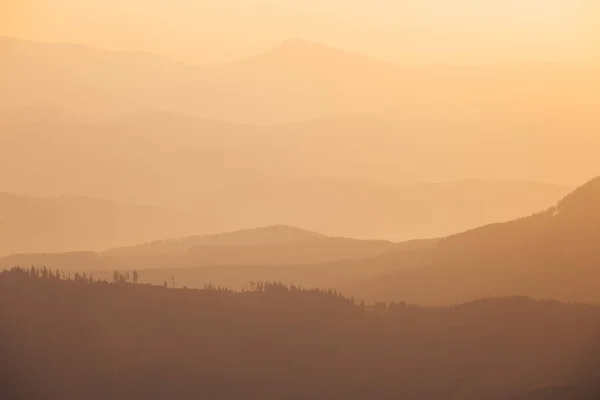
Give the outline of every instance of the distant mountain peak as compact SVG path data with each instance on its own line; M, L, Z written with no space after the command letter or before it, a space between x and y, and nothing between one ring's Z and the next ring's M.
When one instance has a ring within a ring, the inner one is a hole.
M323 43L308 40L297 38L293 38L282 41L278 46L274 47L271 51L286 51L309 50L317 50L342 51Z
M306 59L314 57L335 57L346 56L362 57L341 49L333 47L323 43L300 39L290 39L284 41L266 53L267 56L274 56L283 58Z
M299 240L321 238L325 237L318 233L302 229L297 227L281 224L276 224L260 227L240 230L212 235L207 236L206 238L213 237L213 238L220 237L224 237L266 235L270 237L277 238L275 241Z

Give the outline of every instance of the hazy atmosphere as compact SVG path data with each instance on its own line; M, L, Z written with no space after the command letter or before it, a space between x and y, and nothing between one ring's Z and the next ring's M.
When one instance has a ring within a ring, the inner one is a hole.
M600 397L600 5L596 0L321 0L209 0L0 0L0 399L336 399L591 400Z

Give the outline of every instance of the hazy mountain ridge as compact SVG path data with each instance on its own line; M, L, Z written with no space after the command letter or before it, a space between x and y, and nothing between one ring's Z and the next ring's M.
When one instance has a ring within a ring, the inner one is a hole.
M403 243L396 243L385 241L372 241L330 237L293 227L279 225L219 234L194 236L146 243L132 247L118 248L101 252L81 252L38 254L16 254L0 258L0 268L6 269L21 265L36 265L69 272L92 273L98 277L109 279L114 270L129 270L138 269L144 282L160 284L174 274L180 275L183 286L198 287L213 283L238 288L252 280L275 278L268 275L270 271L283 278L308 271L319 272L311 266L323 263L338 263L346 260L367 258L406 248L417 248L435 242L426 240ZM186 280L185 275L191 276L192 280ZM239 267L243 270L234 273ZM300 264L304 266L296 268Z
M403 134L402 126L388 120L358 117L323 119L310 123L271 127L260 127L219 122L166 112L147 112L124 117L88 121L52 116L40 109L31 121L24 115L0 128L0 175L4 191L40 196L68 193L110 199L118 203L146 204L183 211L202 224L195 229L201 232L216 232L275 224L299 226L336 236L401 240L445 235L495 221L508 220L537 211L567 192L567 187L531 182L456 182L471 174L479 159L487 160L476 169L484 175L506 162L498 158L499 146L468 161L469 146L480 140L475 132L447 136L436 133L420 137L415 133ZM443 169L436 167L443 149L456 151ZM450 184L396 185L396 182L416 181L454 181ZM514 168L520 168L521 147L508 144L515 152ZM555 170L560 164L554 159L537 161ZM591 154L595 148L592 138L580 144ZM365 144L365 135L379 139ZM586 157L579 155L578 162L587 163ZM533 165L529 156L523 163Z
M500 115L505 119L538 119L552 112L559 121L575 116L587 120L595 120L593 109L562 100L568 98L588 98L599 83L595 69L556 65L522 65L479 67L448 67L402 68L383 61L332 48L321 44L298 40L288 41L262 54L236 62L215 66L189 66L158 56L144 53L107 51L75 45L38 43L2 37L0 51L9 61L2 65L0 108L48 104L80 110L106 109L116 111L131 111L143 109L165 109L229 121L260 123L289 122L338 113L393 113L399 115L458 116L469 108L477 111L473 115ZM539 84L552 82L551 88Z
M523 180L546 182L580 182L598 162L593 151L600 143L596 135L583 131L572 132L560 127L547 130L540 127L469 124L447 121L414 121L380 117L341 116L320 119L305 123L271 126L254 126L202 119L170 112L148 111L112 118L68 118L69 112L42 110L33 108L23 111L19 122L5 112L4 117L13 123L3 123L0 114L0 141L5 191L27 193L37 186L40 195L49 195L51 190L130 202L143 204L149 200L163 204L171 193L179 204L184 196L191 202L199 200L198 193L230 186L263 182L318 178L337 178L342 180L375 181L396 184L410 182L443 182L471 179L475 176L494 181ZM76 163L97 183L92 187L65 167ZM18 180L12 176L8 165L29 161ZM46 189L39 178L50 174L63 178L53 181L53 186ZM529 148L537 148L535 156L525 152ZM568 171L561 167L563 163L572 166ZM124 193L115 199L117 189ZM114 184L105 183L107 175ZM190 181L201 183L191 187Z
M198 191L199 200L184 208L130 206L99 199L72 196L32 197L7 194L0 198L0 230L4 238L0 250L0 254L100 250L165 238L179 238L190 234L244 229L248 227L283 223L325 233L330 236L361 238L365 240L380 239L395 239L399 241L416 237L432 237L498 220L507 220L526 212L531 212L569 190L560 186L533 183L483 182L401 186L339 180L294 180L236 186L213 192ZM85 177L80 182L96 191L103 189L102 182ZM133 185L125 185L133 172L129 170L126 176L121 175L124 190L131 190ZM49 185L55 185L56 181L39 182L38 191ZM116 176L114 180L104 180L115 188L120 177ZM80 178L83 167L71 171ZM195 188L186 184L182 189L184 193ZM53 167L46 165L46 173L50 173ZM148 178L147 184L158 183ZM10 173L4 169L0 175ZM53 161L63 162L64 158Z

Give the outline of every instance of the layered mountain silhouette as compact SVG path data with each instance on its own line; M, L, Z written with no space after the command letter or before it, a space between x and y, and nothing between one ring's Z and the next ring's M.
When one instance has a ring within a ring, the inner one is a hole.
M102 252L80 252L37 254L16 254L0 258L0 268L10 268L20 265L44 266L67 273L91 273L98 278L110 280L115 270L126 271L138 270L144 282L160 285L175 275L182 286L201 287L211 284L240 289L251 281L266 280L296 281L300 283L317 282L332 282L338 271L334 268L327 274L327 268L319 268L324 263L342 264L347 260L367 259L390 252L429 246L437 240L419 240L402 243L362 240L325 236L317 233L283 225L272 226L213 235L192 236L179 239L149 242L141 245L113 249ZM365 272L357 271L363 277Z
M585 104L576 104L565 99L584 98L598 89L597 70L553 65L519 65L504 67L449 67L403 68L378 60L307 41L291 40L257 56L224 65L206 66L185 65L160 56L144 53L106 51L77 45L40 43L0 37L0 54L3 60L0 88L0 108L49 104L79 110L117 112L145 109L162 109L188 113L202 117L241 122L263 123L286 122L339 113L373 113L392 112L398 115L464 117L466 108L471 108L470 116L493 115L508 119L546 119L549 111L559 118L578 116L579 120L594 119L593 108Z
M295 226L303 226L332 236L401 241L417 237L435 237L498 220L507 220L539 209L568 190L561 186L521 182L491 182L479 181L401 186L355 181L333 180L293 180L249 185L240 185L204 194L196 204L192 204L183 210L165 207L133 206L94 198L69 196L37 197L0 194L0 254L81 251L96 251L165 238L178 238L200 232L237 230L246 227L284 223ZM102 184L84 175L82 182L95 190ZM35 180L41 188L52 183ZM177 240L164 242L169 246L181 243ZM191 247L186 244L183 248L186 252ZM74 177L81 169L73 171ZM112 182L116 185L118 174Z
M588 5L546 7L540 4L499 9L470 0L458 8L440 3L405 10L421 43L396 37L400 52L414 56L409 67L303 39L287 40L241 60L213 65L191 65L156 54L0 37L0 399L164 399L491 400L600 400L600 176L574 188L600 168L600 64L591 61L592 27ZM307 10L248 2L234 12L215 3L213 26L183 31L196 17L170 5L141 10L141 2L120 8L116 25L142 10L148 23L158 16L177 20L179 41L170 51L211 44L220 53L255 45L216 37L191 43L200 30L226 32L228 21L241 31L261 22L260 41L289 21L287 32L332 13L335 7ZM359 29L383 29L394 20L380 17L401 7L354 8L346 17L369 13L382 24L347 29L338 17L325 36L332 40L369 42ZM477 65L418 65L424 59L479 60ZM146 47L150 31L118 39ZM115 40L89 29L76 37ZM439 34L448 34L447 46L432 45ZM30 6L37 18L53 10ZM500 49L517 40L528 42L516 49ZM499 23L506 17L515 23L503 30ZM384 51L390 44L380 43L368 51ZM565 64L533 61L553 58ZM480 37L467 34L484 26Z
M405 242L365 241L330 237L281 225L220 235L200 236L157 242L99 253L80 253L14 256L2 259L1 265L8 268L17 265L47 265L63 270L93 272L96 276L110 279L111 270L139 269L146 282L159 284L175 274L181 286L196 287L213 284L238 288L253 280L274 280L310 286L338 288L357 297L372 301L393 300L428 305L454 304L486 297L523 295L575 302L600 302L596 283L600 272L597 266L600 260L597 243L600 238L600 214L598 207L600 196L600 179L596 178L573 192L545 211L510 222L488 225L438 240Z
M546 211L510 222L490 225L445 238L434 245L422 250L381 257L368 263L373 269L378 265L392 264L398 270L361 284L357 291L367 297L400 298L421 304L449 304L491 296L526 295L538 298L551 298L574 302L600 302L597 283L600 276L600 178L595 178L564 198Z
M328 238L254 247L241 246L233 247L200 246L189 249L189 257L196 260L198 268L188 268L191 264L172 262L172 258L148 257L143 265L130 259L120 264L111 264L127 270L127 265L152 268L141 272L149 282L159 283L175 274L180 284L190 287L202 287L209 283L237 288L252 280L273 280L296 283L301 285L334 288L368 301L403 301L423 305L447 305L489 297L526 296L537 298L550 298L571 302L600 302L598 287L600 255L597 244L600 237L600 215L598 208L600 197L600 179L596 178L573 192L545 211L510 222L488 225L438 240L406 242L396 244ZM331 261L321 262L328 257Z
M106 110L114 112L150 108L174 110L211 118L249 122L267 122L299 120L337 112L381 110L382 105L389 108L402 92L389 87L399 76L394 67L383 62L352 54L312 42L296 40L286 42L266 53L233 63L217 66L191 66L174 62L163 57L142 53L106 51L77 45L39 43L7 38L1 38L0 52L8 62L3 64L3 95L0 99L0 106L7 107L48 104L81 110ZM357 76L372 76L375 80L356 79ZM373 103L373 95L381 98ZM114 104L121 104L118 110Z
M0 116L0 177L3 191L38 196L69 194L108 199L117 203L144 204L183 211L199 222L195 232L220 232L274 224L299 226L336 236L401 240L441 236L493 222L510 220L542 209L568 191L567 187L529 182L510 182L462 181L476 170L487 176L519 175L517 169L529 170L534 177L540 165L550 173L560 170L554 147L568 145L560 140L540 150L538 159L524 158L522 149L533 146L537 139L524 137L518 144L498 137L493 141L483 141L474 128L447 128L449 135L441 134L433 127L421 135L410 131L407 126L385 118L337 117L284 126L261 127L206 120L169 112L151 111L111 118L78 117L50 106L3 112ZM581 153L575 159L565 152L562 162L587 168L595 157L596 139L589 137L576 145L590 154L590 161ZM397 185L412 181L454 183ZM475 154L471 150L483 142L488 143ZM169 238L170 232L165 233L150 239ZM507 153L513 157L509 166L504 159Z

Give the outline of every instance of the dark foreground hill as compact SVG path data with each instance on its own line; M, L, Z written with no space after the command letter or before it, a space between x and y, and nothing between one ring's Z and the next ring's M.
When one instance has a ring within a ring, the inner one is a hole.
M585 400L598 398L600 391L600 380L592 380L577 383L572 385L555 386L536 390L524 395L516 397L510 400Z
M459 399L463 400L504 399L524 395L546 387L570 386L596 377L600 322L600 308L520 298L493 299L447 308L420 308L397 304L366 310L336 293L267 284L256 285L251 292L237 293L221 290L175 290L145 285L94 283L79 277L74 281L62 281L45 272L16 270L0 273L0 397L10 399L163 399L249 399Z

